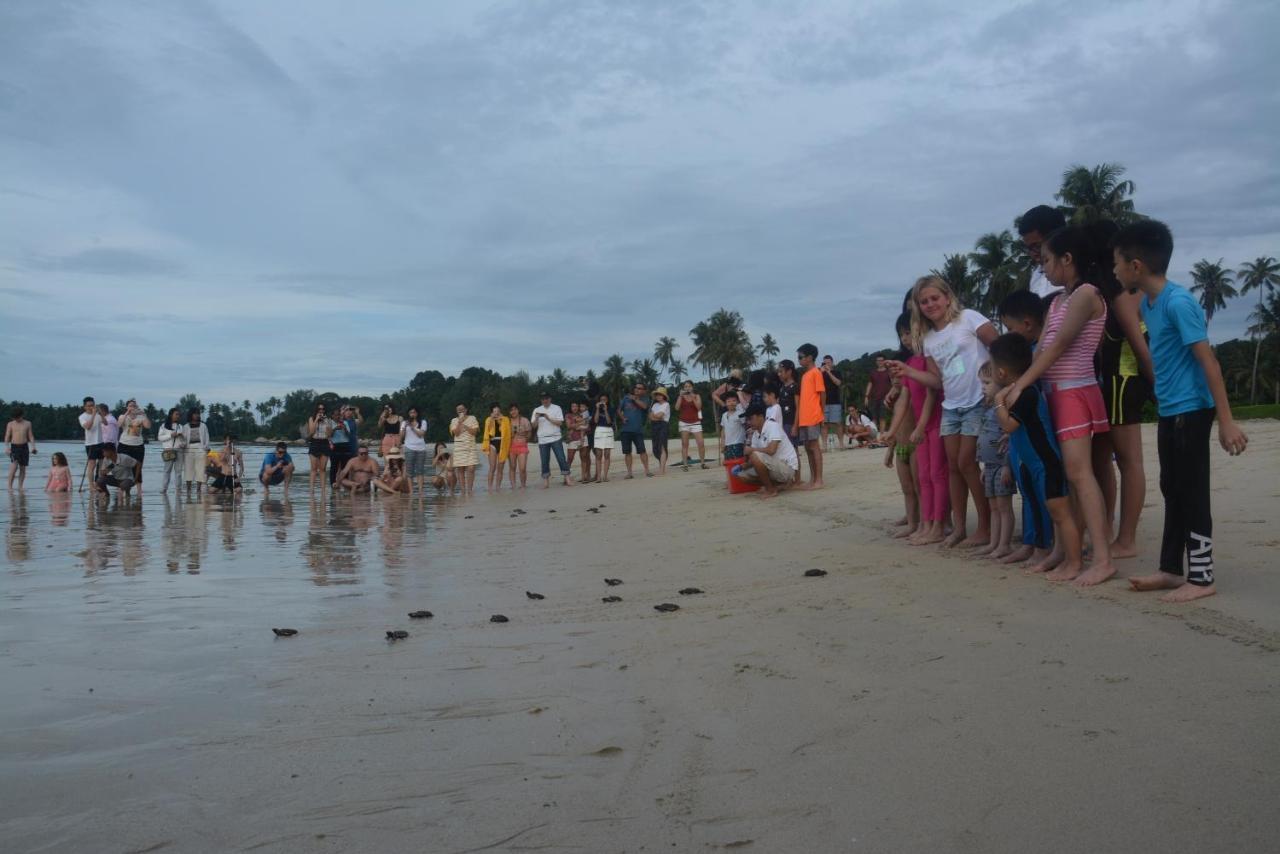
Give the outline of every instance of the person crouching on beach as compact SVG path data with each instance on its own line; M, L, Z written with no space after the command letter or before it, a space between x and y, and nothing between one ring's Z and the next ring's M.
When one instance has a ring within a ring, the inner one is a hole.
M403 451L398 447L392 447L385 454L386 468L379 478L371 481L372 488L376 491L381 491L393 494L409 494L411 490L410 481L405 472Z
M94 484L95 491L105 498L109 493L109 487L116 487L121 495L128 498L137 478L138 461L130 456L118 455L115 444L104 445L102 464L99 468L98 477Z
M454 470L452 464L452 455L449 451L446 442L437 442L434 446L432 459L433 475L431 480L432 484L438 491L443 492L447 489L450 494L456 491L458 482L457 474Z
M222 493L240 492L242 488L242 479L244 471L243 455L235 445L235 437L229 433L225 438L224 445L218 456L217 471L211 491Z
M367 447L361 446L354 458L349 461L339 475L337 485L338 489L347 489L349 493L353 495L357 492L368 493L372 488L370 484L375 479L379 477L380 473L377 462L371 458ZM394 450L398 452L399 448L391 448L388 453Z
M799 461L796 451L779 423L766 419L767 408L761 403L754 403L746 408L745 419L752 432L752 442L744 463L738 470L738 477L749 482L757 482L762 486L761 499L775 498L780 491L791 487L797 481Z
M282 485L286 495L290 485L294 470L294 465L285 442L277 442L274 451L264 455L258 478L264 489L264 497L270 497L270 487L274 485Z

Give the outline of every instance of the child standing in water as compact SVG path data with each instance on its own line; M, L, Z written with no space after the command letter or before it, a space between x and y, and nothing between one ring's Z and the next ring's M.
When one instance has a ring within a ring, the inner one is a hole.
M987 359L987 346L998 336L993 325L979 313L964 308L946 281L937 275L918 279L912 290L912 335L926 361L926 369L915 368L901 361L889 362L891 372L943 393L940 430L949 466L949 487L954 531L943 542L947 547L984 545L990 541L990 507L985 495L976 455L977 440L985 410L977 370ZM977 530L966 539L968 496L973 499L978 518Z
M1107 307L1098 288L1086 279L1098 280L1106 273L1098 266L1099 255L1093 235L1083 226L1069 226L1050 235L1041 250L1044 275L1064 291L1053 298L1032 366L1012 384L1005 405L1012 408L1025 388L1042 379L1069 484L1078 528L1082 520L1094 549L1089 567L1081 572L1063 565L1047 574L1051 580L1073 580L1079 586L1092 586L1106 581L1116 573L1110 555L1111 531L1106 519L1104 499L1092 466L1092 435L1110 431L1104 400L1094 374L1094 357L1105 326Z

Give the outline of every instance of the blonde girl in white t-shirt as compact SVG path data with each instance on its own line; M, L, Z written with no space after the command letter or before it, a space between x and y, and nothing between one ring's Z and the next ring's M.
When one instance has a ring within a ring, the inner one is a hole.
M978 312L965 309L946 281L936 275L918 279L912 290L911 309L911 326L916 351L926 356L926 370L917 370L900 361L890 362L894 376L909 377L925 386L943 391L940 430L950 470L949 485L954 530L943 543L948 547L984 545L990 541L990 512L976 455L977 441L985 411L978 369L987 359L987 347L998 335L992 324ZM978 519L977 530L967 538L967 495L972 496Z

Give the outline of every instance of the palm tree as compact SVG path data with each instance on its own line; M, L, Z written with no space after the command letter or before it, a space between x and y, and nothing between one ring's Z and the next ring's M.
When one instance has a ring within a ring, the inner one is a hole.
M1249 316L1251 324L1246 331L1259 340L1259 344L1275 341L1280 344L1280 292L1269 290L1267 300L1259 304ZM1280 404L1280 376L1275 381L1275 392L1276 402ZM1274 346L1268 354L1274 356ZM1272 359L1270 363L1274 366L1276 360ZM1256 350L1255 351L1255 367L1257 363Z
M687 373L687 369L683 361L673 358L667 367L671 376L677 385L681 384Z
M980 289L974 307L982 313L988 315L993 314L1000 303L1013 289L1016 282L1018 250L1011 232L1007 229L1000 232L984 234L975 242L974 251L967 256L974 268L973 277Z
M669 368L674 358L674 350L678 348L679 344L675 339L668 336L663 336L656 342L653 355L653 359L664 368Z
M1264 306L1264 294L1268 296L1276 287L1280 287L1280 263L1274 257L1264 256L1256 259L1252 262L1241 267L1237 274L1240 278L1239 294L1243 296L1255 288L1258 292L1258 305L1250 319L1254 320L1254 313L1260 317ZM1258 335L1251 330L1255 343L1250 390L1250 404L1256 403L1258 361L1261 345Z
M972 306L977 305L980 299L980 284L976 281L968 266L968 257L963 254L945 255L942 267L930 271L932 275L936 275L946 281L963 305Z
M698 323L689 333L695 345L695 350L692 356L694 362L702 366L710 373L713 368L722 373L732 368L751 368L756 362L756 352L743 326L743 320L740 313L721 308L706 320Z
M762 337L761 342L755 349L760 355L765 357L764 368L769 374L775 373L777 368L775 357L781 353L780 349L776 341L771 334L765 333Z
M1216 263L1212 263L1205 259L1196 262L1192 270L1192 277L1195 283L1190 290L1200 293L1200 303L1206 313L1206 321L1210 321L1217 310L1224 308L1227 299L1236 297L1237 293L1232 284L1233 274L1223 267L1223 258Z
M652 359L634 359L631 366L634 373L636 382L643 382L647 388L651 389L658 385L659 373Z
M1104 163L1091 169L1079 164L1073 165L1063 172L1062 185L1055 197L1064 203L1060 208L1072 224L1086 224L1107 219L1123 226L1142 217L1135 212L1131 197L1135 190L1134 182L1121 178L1126 170L1121 164Z
M621 398L621 390L627 386L628 380L625 363L621 354L613 354L605 360L603 373L600 378L600 384L610 393L611 403L616 404Z

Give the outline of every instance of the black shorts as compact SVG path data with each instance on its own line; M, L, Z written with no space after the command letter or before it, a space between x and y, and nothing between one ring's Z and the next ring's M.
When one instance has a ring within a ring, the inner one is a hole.
M260 475L260 481L269 486L282 484L286 476L284 470L277 470L270 475L268 480L262 480L262 475Z
M624 432L620 434L622 450L623 454L632 454L634 449L634 453L645 454L646 452L644 436L640 433Z
M1141 423L1146 402L1151 399L1151 388L1143 376L1129 376L1107 375L1101 379L1101 389L1106 407L1109 424L1113 426L1127 426Z
M145 457L145 444L135 445L118 444L117 448L117 452L125 455L137 460L139 464L143 464ZM139 466L139 473L141 470L141 466Z
M239 478L233 475L218 474L214 479L213 488L219 490L230 491L240 487L240 482Z
M309 456L322 457L328 457L331 451L329 440L313 438L309 440L308 449Z
M11 461L20 467L27 467L29 464L30 452L29 445L25 443L19 444L12 444L9 454Z
M104 455L104 445L100 443L99 444L87 445L85 447L88 460L101 460Z
M134 484L132 480L122 484L115 476L102 476L97 479L97 483L104 488L109 487L114 487L124 489L131 489Z

